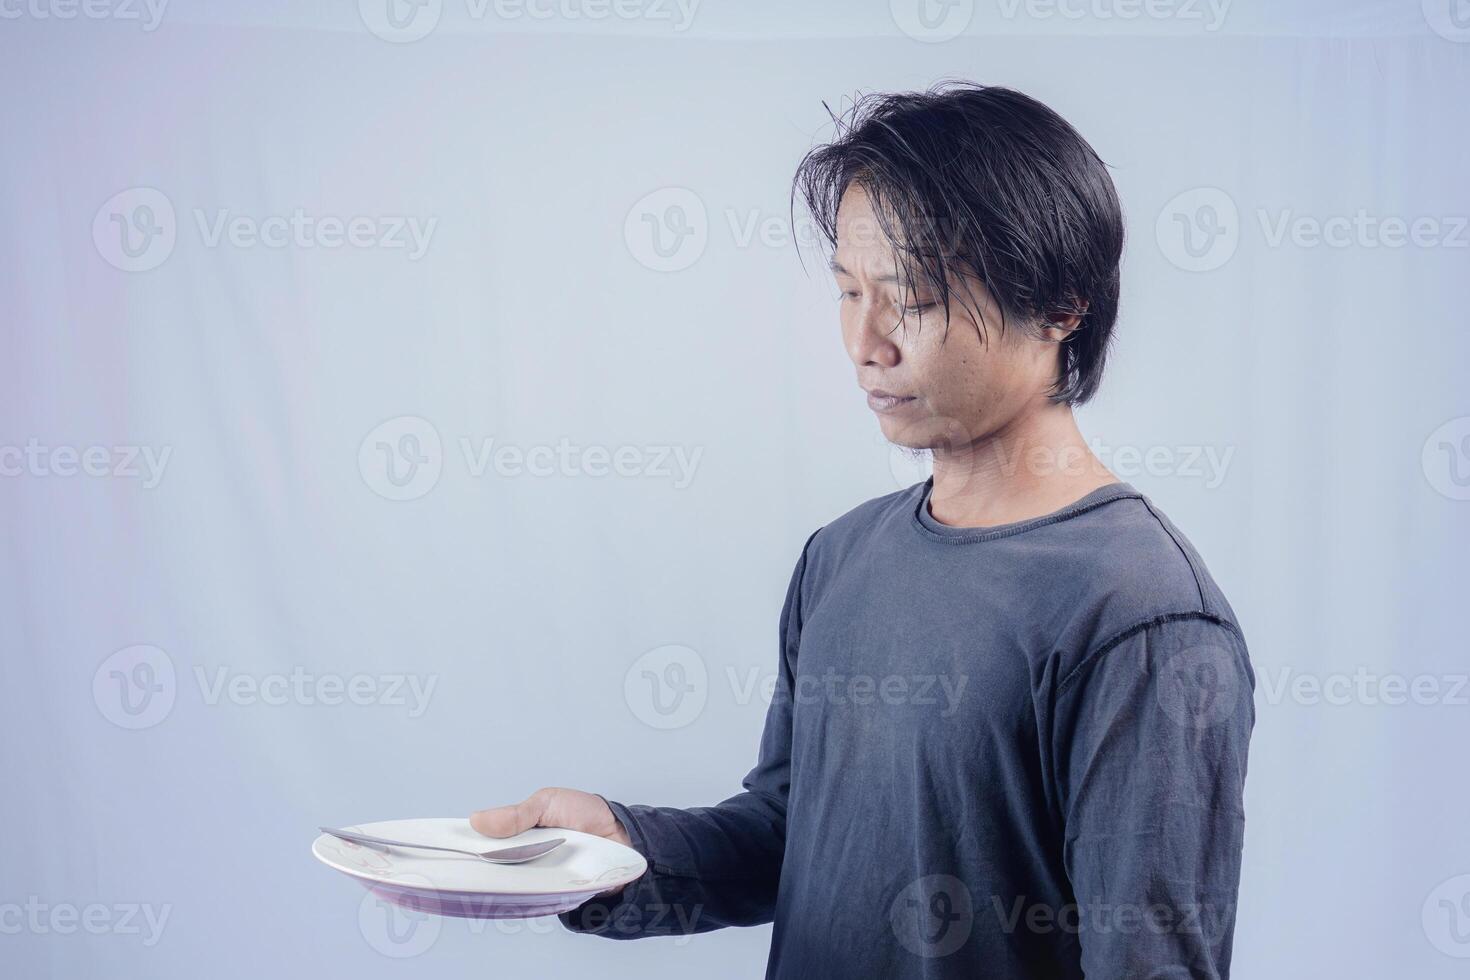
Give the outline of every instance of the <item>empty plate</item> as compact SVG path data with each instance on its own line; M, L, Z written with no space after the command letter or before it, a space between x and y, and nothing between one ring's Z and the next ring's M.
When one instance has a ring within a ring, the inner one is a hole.
M479 851L534 842L554 837L566 837L566 843L539 859L520 865L495 865L469 857L403 849L378 850L322 834L312 844L313 855L323 863L355 879L384 900L411 910L467 918L527 918L554 914L576 908L598 894L632 882L643 875L648 863L636 850L603 838L562 828L536 828L507 839L487 838L475 832L464 818L423 818L358 824L343 828L381 837L445 847Z

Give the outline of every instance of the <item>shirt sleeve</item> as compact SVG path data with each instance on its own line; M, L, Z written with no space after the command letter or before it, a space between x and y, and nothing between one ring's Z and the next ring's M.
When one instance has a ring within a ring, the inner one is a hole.
M1199 614L1153 619L1087 657L1058 687L1054 749L1065 833L1064 860L1077 905L1057 916L1064 925L1075 922L1085 975L1091 980L1223 980L1229 973L1244 831L1243 793L1249 739L1254 722L1254 678L1243 639L1234 625Z
M742 782L744 791L714 806L687 809L608 803L636 848L649 862L649 871L615 895L598 897L558 917L570 930L621 939L698 933L728 926L748 926L772 921L786 837L786 812L790 781L791 728L795 662L802 624L801 591L812 536L808 540L788 585L779 625L780 652L777 682L765 720L757 763Z

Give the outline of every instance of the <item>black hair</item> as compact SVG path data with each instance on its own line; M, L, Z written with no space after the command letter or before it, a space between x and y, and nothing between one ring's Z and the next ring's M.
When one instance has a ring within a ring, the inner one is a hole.
M838 205L854 180L869 194L884 237L891 241L903 266L899 275L921 275L943 303L948 330L951 270L978 278L1001 308L1003 331L1013 317L1038 330L1049 315L1080 314L1081 324L1063 342L1052 400L1076 405L1087 401L1098 387L1117 315L1124 230L1120 203L1104 162L1072 126L1043 103L1008 88L945 80L924 92L861 95L841 117L828 110L837 129L836 139L809 152L800 163L792 187L792 212L799 192L827 244L836 247Z

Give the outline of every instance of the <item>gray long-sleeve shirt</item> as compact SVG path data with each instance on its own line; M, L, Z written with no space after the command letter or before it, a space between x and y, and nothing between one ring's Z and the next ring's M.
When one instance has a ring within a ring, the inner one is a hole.
M962 529L939 524L927 511L928 482L859 506L810 537L792 576L780 622L779 679L746 791L712 807L684 809L610 804L651 869L612 901L594 900L561 918L571 928L617 938L694 932L774 921L768 978L1070 978L1148 980L1228 976L1244 824L1242 803L1255 680L1235 616L1190 543L1145 497L1126 483L1107 485L1053 515L996 528Z

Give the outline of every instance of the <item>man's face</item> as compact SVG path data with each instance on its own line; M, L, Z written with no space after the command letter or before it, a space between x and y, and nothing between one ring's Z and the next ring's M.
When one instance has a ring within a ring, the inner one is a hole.
M855 183L843 195L837 218L837 245L831 265L841 294L840 317L845 347L856 368L858 384L869 393L869 407L877 414L885 438L898 445L919 449L957 450L1001 430L1019 416L1047 402L1047 393L1056 376L1059 352L1054 338L1040 338L1013 318L1002 333L999 307L978 279L951 277L950 324L946 335L944 306L920 278L910 281L880 229L868 194ZM979 310L983 323L977 324L971 311Z

